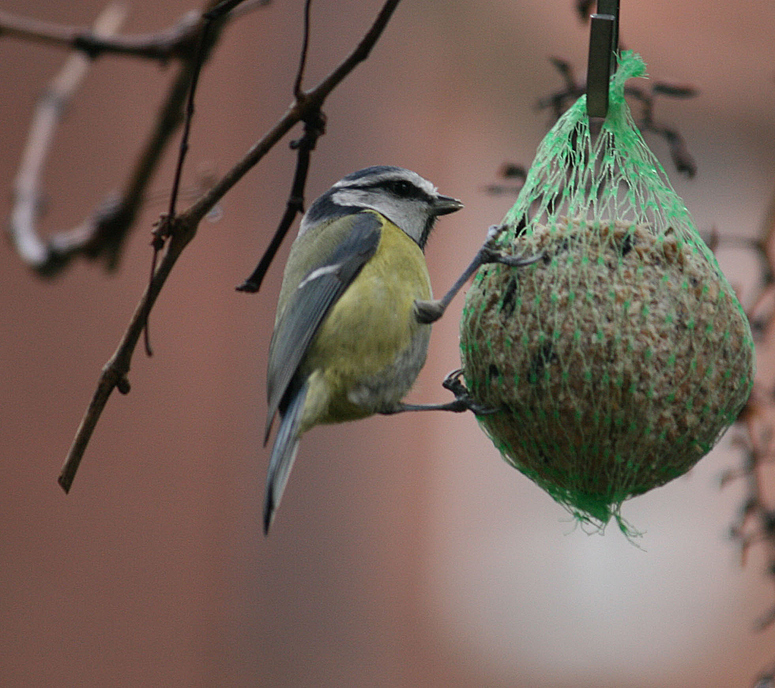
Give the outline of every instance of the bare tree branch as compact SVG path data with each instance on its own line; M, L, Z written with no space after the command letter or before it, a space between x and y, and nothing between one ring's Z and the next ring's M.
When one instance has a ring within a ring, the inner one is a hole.
M77 53L70 56L41 99L34 115L29 137L23 153L19 170L13 184L14 205L11 213L9 230L13 244L22 259L35 269L41 270L48 261L50 252L37 233L35 226L42 200L42 171L57 128L64 111L85 77L91 63L90 59L82 54ZM108 6L99 16L94 24L93 35L106 37L116 32L127 15L122 5L115 3Z
M79 80L65 79L68 88L62 94L59 85L63 80L60 76L51 89L57 96L42 99L35 116L27 147L14 188L14 206L11 213L10 230L13 241L22 259L41 275L50 276L58 273L75 257L80 255L92 259L102 258L110 271L117 266L124 240L132 226L144 199L148 185L170 138L183 119L183 107L196 63L196 54L188 51L161 107L153 129L140 154L121 193L111 195L75 228L55 233L46 242L40 237L36 228L42 196L42 170L63 105L69 100ZM215 22L205 46L204 59L208 57L230 15ZM68 59L68 63L81 65L82 72L91 61L79 52ZM200 38L203 22L198 11L195 38ZM205 9L217 4L216 0L208 0Z
M164 62L172 58L185 57L195 44L201 15L198 11L190 11L169 28L156 33L131 36L115 36L92 30L76 27L68 27L19 16L0 10L0 37L6 36L44 44L60 48L77 50L92 58L107 53L118 54L155 60Z
M748 311L748 316L757 341L757 355L759 359L753 391L737 422L745 433L736 444L742 447L742 460L739 466L726 470L721 477L722 488L734 480L744 480L745 494L735 520L730 528L730 535L740 548L741 560L744 565L749 551L754 545L766 558L765 570L771 585L775 586L775 496L772 491L772 466L775 461L775 377L773 373L771 343L775 338L775 312L772 308L775 268L775 191L773 191L757 238L746 242L762 260L764 267L764 277ZM754 630L761 631L771 629L775 623L775 603L754 622ZM762 671L755 680L755 686L773 686L775 681L774 665ZM721 237L722 243L729 240L725 237Z
M128 374L133 353L145 325L147 316L172 269L185 247L195 236L200 221L233 186L253 167L299 122L315 121L327 96L348 76L359 63L366 59L388 23L400 0L386 0L374 23L356 48L316 87L308 91L300 91L289 109L265 135L251 147L244 157L207 192L186 210L176 217L164 216L155 234L166 241L166 249L150 283L137 306L127 329L116 351L104 367L94 395L79 426L58 480L65 492L69 491L91 435L114 388L124 393L129 391Z
M64 26L17 15L0 10L0 35L62 48L78 50L93 58L108 53L154 60L165 62L174 58L183 58L195 47L201 15L197 10L188 12L170 27L159 32L129 36L114 36L83 28ZM235 4L242 5L229 13L229 19L234 19L262 5L270 4L271 0L249 0Z
M320 110L324 101L334 88L361 62L367 59L369 54L391 17L400 0L387 0L369 31L354 50L316 87L308 91L302 91L284 115L267 134L250 149L242 159L185 212L199 222L232 187L296 124L303 120L316 110Z

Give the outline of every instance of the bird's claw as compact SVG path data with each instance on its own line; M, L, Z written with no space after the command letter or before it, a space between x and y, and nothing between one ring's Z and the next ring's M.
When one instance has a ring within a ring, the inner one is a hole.
M481 260L481 264L487 264L498 263L513 267L520 267L532 264L543 258L543 253L527 257L517 256L505 253L503 251L492 246L484 245L480 251Z
M506 230L506 226L502 225L494 225L489 228L486 241L479 252L478 258L481 265L496 263L504 264L513 267L519 267L529 265L539 260L543 257L543 253L528 257L516 256L505 253L502 249L498 241L501 234Z
M461 380L463 373L463 369L457 369L450 372L442 382L442 386L453 393L455 397L455 401L453 403L461 412L469 410L476 415L491 415L498 412L499 409L487 407L480 404L473 400L470 393Z

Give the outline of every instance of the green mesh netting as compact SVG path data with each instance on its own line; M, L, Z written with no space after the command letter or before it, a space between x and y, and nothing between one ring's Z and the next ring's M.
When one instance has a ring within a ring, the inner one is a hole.
M505 458L583 521L602 527L614 516L626 533L620 510L622 502L682 475L708 452L736 417L749 396L754 374L753 342L747 318L711 251L701 239L686 209L635 126L623 94L626 79L646 74L640 57L625 52L611 83L609 113L598 134L591 134L584 96L560 119L541 144L518 199L505 218L501 241L506 253L543 256L529 267L483 266L467 296L461 323L461 353L466 384L477 403L501 410L478 421Z

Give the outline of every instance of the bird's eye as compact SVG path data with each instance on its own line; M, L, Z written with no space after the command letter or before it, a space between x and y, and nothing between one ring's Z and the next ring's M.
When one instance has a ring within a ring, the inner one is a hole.
M405 198L414 195L415 187L405 180L395 180L390 183L388 188L394 195Z

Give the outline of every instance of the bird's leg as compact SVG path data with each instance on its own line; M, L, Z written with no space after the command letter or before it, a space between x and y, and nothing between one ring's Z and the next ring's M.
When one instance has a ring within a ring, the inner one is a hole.
M448 374L442 383L443 387L456 395L453 401L442 404L409 404L398 402L390 408L378 412L384 415L391 415L403 412L416 411L428 411L437 410L459 413L471 410L476 415L488 415L496 413L499 409L488 408L479 404L472 399L468 390L460 380L462 369L457 369Z
M419 300L415 301L415 317L421 323L426 324L434 322L441 318L449 304L466 282L480 266L492 263L499 263L516 267L532 264L541 258L541 254L525 258L505 254L498 246L497 239L505 229L505 225L492 225L488 231L487 239L467 268L445 295L441 299L426 301Z

